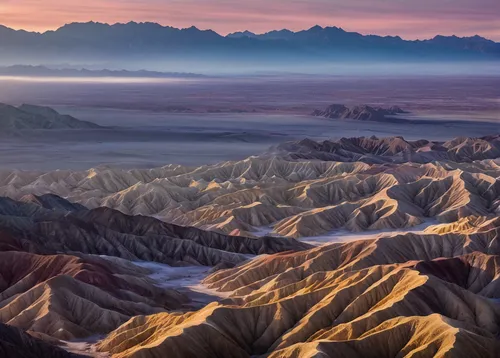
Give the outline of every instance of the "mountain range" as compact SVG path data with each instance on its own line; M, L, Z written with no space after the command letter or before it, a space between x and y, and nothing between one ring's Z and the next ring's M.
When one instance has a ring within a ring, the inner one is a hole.
M315 26L307 30L295 32L288 30L273 31L263 34L257 34L247 31L234 33L223 36L211 30L201 30L195 27L180 29L153 23L145 23L107 24L91 22L67 24L56 30L42 33L15 30L0 25L0 50L2 54L2 64L26 63L26 59L35 58L39 61L89 61L103 60L137 61L170 60L179 58L206 61L214 59L273 61L285 58L289 61L307 59L324 61L352 59L363 60L430 60L491 60L500 59L500 43L478 36L460 38L455 36L437 36L431 39L410 41L397 36L388 36L364 35L354 32L349 32L337 27L325 27Z
M63 77L80 78L97 77L140 78L196 78L203 77L202 75L191 73L167 72L162 72L142 70L137 71L117 70L110 70L106 69L98 70L92 70L84 68L52 68L44 66L18 65L12 65L14 66L0 67L0 76L20 76L43 77Z

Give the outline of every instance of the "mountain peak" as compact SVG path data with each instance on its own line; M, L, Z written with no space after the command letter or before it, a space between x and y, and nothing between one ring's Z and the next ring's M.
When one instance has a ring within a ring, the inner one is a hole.
M246 36L255 36L256 34L247 30L246 30L241 34L244 34Z
M333 27L325 27L324 30L330 31L341 32L345 32L342 28L335 26L331 26Z
M111 26L111 25L104 23L97 22L91 21L87 21L89 22L72 22L64 25L60 27L60 29L64 28L79 27L89 27L96 26L103 27L107 27Z
M82 31L90 29L99 29L108 28L112 26L108 24L91 21L88 22L74 22L66 24L60 27L56 30L53 32L75 31Z
M245 31L241 31L228 34L226 37L231 38L244 38L242 37L254 38L258 37L258 35L250 31L246 30Z
M308 30L306 31L313 32L318 32L324 30L324 28L319 25L316 25L312 27Z

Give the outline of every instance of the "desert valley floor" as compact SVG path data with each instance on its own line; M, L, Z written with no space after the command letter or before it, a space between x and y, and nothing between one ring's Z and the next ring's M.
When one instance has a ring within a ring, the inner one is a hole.
M45 82L13 81L0 78L0 102L18 105L25 103L46 105L82 120L93 122L105 128L84 128L77 131L63 129L46 131L24 130L13 134L0 131L0 169L50 170L63 169L83 170L102 165L132 169L160 167L169 164L198 166L230 160L239 160L268 151L269 147L306 138L321 140L367 136L387 137L402 136L410 140L424 139L445 141L458 136L480 137L497 133L500 108L500 76L436 76L424 77L298 76L258 76L238 78L211 78L181 81L117 83L102 81L77 83L50 81ZM322 110L333 103L349 105L398 106L409 112L403 117L413 119L411 123L360 121L330 121L310 115L315 110Z
M421 83L417 89L389 79L378 88L411 111L379 122L346 117L376 114L373 108L348 109L343 120L310 115L314 109L325 110L332 92L345 103L354 89L319 87L326 96L291 108L322 79L309 82L288 100L285 85L271 81L266 93L278 93L270 98L250 90L244 110L231 102L231 87L214 87L214 96L227 102L193 101L200 106L180 114L183 96L191 94L189 86L180 87L178 97L163 87L158 96L166 93L176 102L154 110L122 108L141 91L131 85L115 102L99 103L99 87L27 87L17 83L8 94L15 97L17 85L29 102L48 104L57 109L26 105L0 91L0 101L16 104L0 106L0 357L94 357L135 358L180 357L465 357L500 357L500 143L497 94L456 97L468 85L477 93L490 93L499 79L459 79L442 84L438 78L433 84L435 102L422 96L429 90ZM381 92L361 92L355 102L376 104ZM423 100L411 100L417 92ZM447 96L457 100L450 105Z

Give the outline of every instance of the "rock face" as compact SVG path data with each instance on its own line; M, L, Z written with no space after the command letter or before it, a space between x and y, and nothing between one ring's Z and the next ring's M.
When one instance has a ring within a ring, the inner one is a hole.
M400 114L408 113L403 110L399 107L393 106L389 108L373 107L366 105L357 106L349 108L341 104L334 104L323 110L316 110L311 114L314 116L332 119L345 119L367 121L384 121L397 120L395 119L388 118L388 116L394 116Z
M62 115L53 109L48 107L44 107L24 104L17 108L6 104L0 104L0 129L5 130L45 129L91 129L102 128L94 123L79 120L69 115Z

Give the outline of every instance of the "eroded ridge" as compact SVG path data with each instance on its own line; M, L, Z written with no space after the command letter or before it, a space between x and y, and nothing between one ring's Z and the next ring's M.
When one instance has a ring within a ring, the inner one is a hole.
M500 156L500 141L498 136L480 138L457 138L448 142L406 141L402 138L346 138L336 141L316 142L309 140L281 145L270 153L244 160L194 168L173 165L150 170L92 169L84 172L60 171L46 173L13 171L5 171L0 174L0 194L19 200L28 194L55 194L90 208L108 207L129 215L153 216L166 222L220 233L247 237L274 236L297 238L324 235L334 230L342 229L357 232L373 230L407 229L430 221L451 223L472 215L477 216L498 215L500 203L500 162L496 158ZM98 215L107 216L102 208Z

